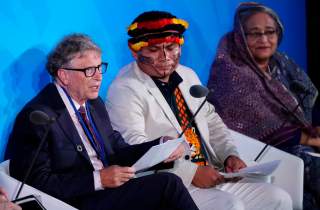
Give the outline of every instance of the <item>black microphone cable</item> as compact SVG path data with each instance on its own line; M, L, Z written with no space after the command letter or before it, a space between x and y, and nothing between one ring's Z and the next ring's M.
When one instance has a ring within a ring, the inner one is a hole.
M205 98L196 111L192 116L192 117L187 125L179 135L178 138L180 138L185 132L191 126L195 119L195 118L204 105L207 100L207 95L213 90L210 90L207 88L201 85L194 85L190 87L189 91L191 96L195 97L196 98L200 98L205 97ZM204 152L207 159L207 151L204 144L201 136L199 136L199 139L201 147L204 149ZM187 155L185 157L186 160L190 159L190 157L191 156Z
M303 103L309 92L307 91L305 91L305 93L301 100L298 103L291 112L289 109L288 113L291 114L297 119L297 117L295 113L297 110L301 105ZM258 154L255 158L254 161L257 161L261 156L270 144L271 143L266 143L265 145ZM288 123L289 119L288 117L287 120L284 121L277 129L277 130L282 129L285 125L286 124ZM299 117L298 120L303 126L307 126L305 124L305 122L301 122ZM276 144L274 145L278 145L283 143L288 140L287 138L285 141L281 141L279 144L279 142Z
M38 125L44 125L46 126L45 129L44 135L43 135L38 147L33 158L20 186L17 193L15 197L15 201L19 196L22 190L24 185L29 177L32 169L39 154L42 147L49 132L50 125L55 121L55 118L50 118L45 112L38 110L34 110L36 111L31 112L29 116L29 119L33 124Z

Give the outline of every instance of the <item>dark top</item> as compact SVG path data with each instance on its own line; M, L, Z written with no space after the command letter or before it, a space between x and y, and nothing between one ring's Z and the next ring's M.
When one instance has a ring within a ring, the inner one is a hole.
M170 75L169 80L167 83L161 81L156 78L152 78L166 100L174 114L175 114L176 118L180 125L182 124L181 121L181 117L179 116L179 112L174 93L175 90L183 80L180 75L176 72L175 71ZM190 126L195 133L199 137L198 140L199 141L201 146L200 149L200 155L196 156L193 156L191 160L196 163L202 163L207 164L206 158L207 156L202 144L201 139L200 141L201 136L195 121L193 121ZM186 109L185 111L188 118L189 123L193 115L187 105L188 104L185 104ZM192 144L189 145L192 146Z

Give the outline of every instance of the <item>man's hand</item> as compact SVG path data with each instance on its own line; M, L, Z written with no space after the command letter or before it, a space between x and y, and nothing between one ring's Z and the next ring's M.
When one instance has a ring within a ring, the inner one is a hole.
M233 172L237 172L241 169L246 167L246 165L239 157L232 155L228 157L225 162L225 169L227 173Z
M13 203L8 200L8 196L4 189L0 187L0 210L21 210L21 207Z
M126 182L128 181L135 176L135 172L134 168L130 167L122 167L117 165L113 165L111 166L100 170L100 174L102 186L106 188L113 188L118 187L122 185Z
M213 187L223 182L224 182L224 177L216 170L211 166L198 166L197 170L193 178L192 183L195 186L201 188L208 188Z
M185 147L182 142L173 153L164 161L165 163L170 162L176 160L180 158L184 155L185 151Z
M8 196L4 189L1 187L0 188L0 202L3 201L8 201Z
M185 151L185 147L182 142L173 153L164 161L165 163L173 161L178 159L182 157ZM163 136L162 138L162 142L164 143L170 140L172 140L176 139L175 137L167 136Z

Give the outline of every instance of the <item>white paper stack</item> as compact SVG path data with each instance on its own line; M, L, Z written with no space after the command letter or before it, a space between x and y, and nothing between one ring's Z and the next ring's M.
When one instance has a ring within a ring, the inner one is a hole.
M281 161L279 160L275 160L268 162L259 164L241 169L240 168L239 172L233 173L225 173L221 172L219 173L225 177L225 178L244 177L255 175L258 176L266 176L271 174L279 165Z
M184 141L183 137L180 138L172 140L168 140L168 141L162 144L156 145L150 148L132 167L134 167L136 171L136 172L144 170L149 168L157 164L162 162L168 158L171 154L171 153L175 151L180 144Z

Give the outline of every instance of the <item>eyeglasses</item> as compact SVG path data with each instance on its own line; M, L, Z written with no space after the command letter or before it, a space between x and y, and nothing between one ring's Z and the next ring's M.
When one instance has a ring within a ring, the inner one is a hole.
M275 38L275 37L277 33L277 31L275 30L266 30L268 31L260 32L246 32L245 35L249 38L251 38L255 40L262 38L265 35L268 39L272 39Z
M101 74L105 73L107 69L108 65L108 63L107 62L103 62L99 65L94 67L89 67L81 69L73 68L69 68L61 67L61 69L69 70L74 71L80 71L84 73L86 77L91 77L95 75L96 71L97 71Z

